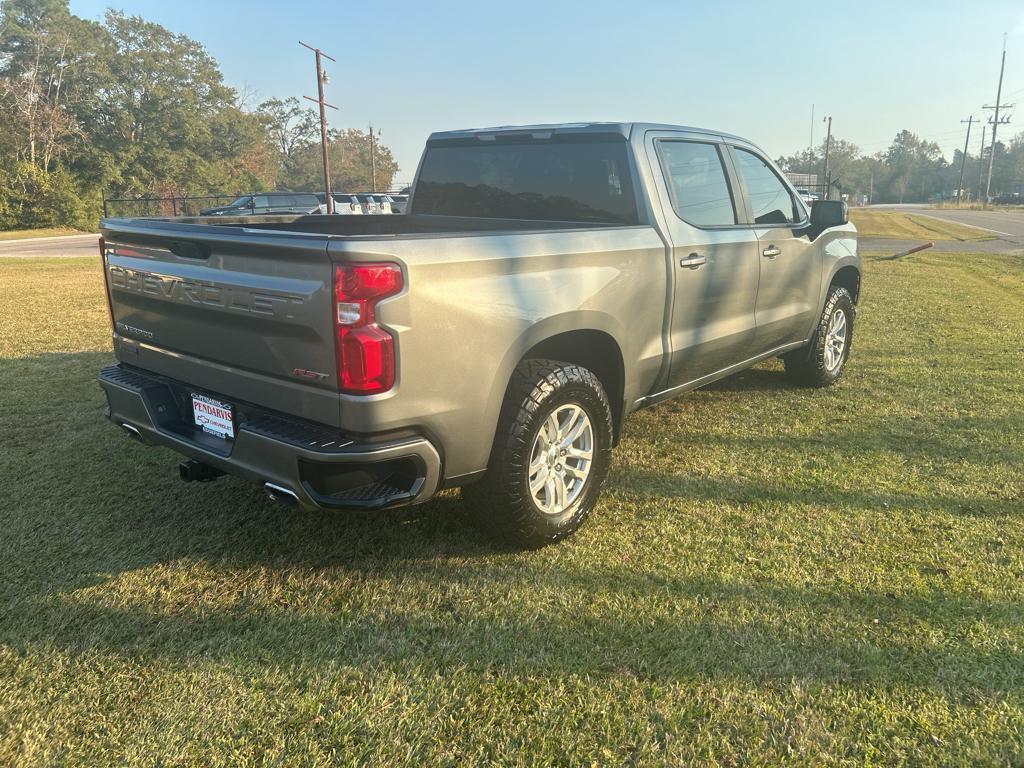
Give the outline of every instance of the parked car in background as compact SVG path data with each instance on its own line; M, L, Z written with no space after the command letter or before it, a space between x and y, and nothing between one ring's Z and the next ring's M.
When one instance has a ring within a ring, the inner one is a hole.
M273 214L307 214L316 212L320 203L315 194L309 193L282 193L273 192L244 195L224 206L202 209L199 215L208 216L235 216Z
M342 195L334 194L335 204L335 212L340 214L353 215L360 215L363 213L362 206L357 196L353 195Z
M380 194L361 194L356 196L359 200L362 206L363 213L372 215L381 214L392 214L391 199L389 196Z
M334 211L335 215L359 215L363 213L362 206L357 197L353 195L336 194L332 193L334 200ZM323 193L318 193L317 197L320 203L317 211L321 214L327 214L326 197Z
M817 201L808 209L766 153L746 140L714 131L664 125L607 123L514 127L435 133L429 139L406 216L296 216L293 220L189 223L169 219L104 219L100 243L117 363L100 371L109 419L139 442L172 448L187 457L178 470L185 481L211 480L226 471L259 483L274 500L310 508L367 510L424 502L442 488L457 487L483 525L520 544L535 546L559 540L577 529L595 505L626 415L774 357L782 357L788 378L801 385L824 388L840 378L850 352L861 282L861 258L845 202ZM851 395L841 391L828 399L839 410ZM682 462L700 446L687 445L671 460ZM144 477L111 476L111 482L145 483Z
M819 195L813 193L808 189L804 187L797 187L796 190L798 196L809 206L815 201L820 200Z
M409 194L390 194L392 214L405 214L407 210Z

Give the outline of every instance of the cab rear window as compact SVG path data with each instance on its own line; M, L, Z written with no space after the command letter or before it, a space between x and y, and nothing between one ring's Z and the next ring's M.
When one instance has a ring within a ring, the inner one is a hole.
M607 141L551 142L534 141L521 143L480 144L428 147L417 182L413 213L467 217L620 224L636 224L638 220L637 206L629 168L626 142Z

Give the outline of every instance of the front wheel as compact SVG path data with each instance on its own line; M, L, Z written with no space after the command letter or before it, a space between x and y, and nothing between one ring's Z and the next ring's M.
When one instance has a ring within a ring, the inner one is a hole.
M795 382L804 386L823 387L833 384L840 376L850 353L855 315L855 308L850 293L842 286L833 286L830 290L821 316L813 337L808 345L784 356L786 374Z
M599 379L589 370L577 365L549 360L527 360L516 369L502 408L491 458L484 480L464 488L462 495L483 527L503 539L520 546L535 547L558 541L578 529L595 504L609 465L612 439L612 417L608 399Z

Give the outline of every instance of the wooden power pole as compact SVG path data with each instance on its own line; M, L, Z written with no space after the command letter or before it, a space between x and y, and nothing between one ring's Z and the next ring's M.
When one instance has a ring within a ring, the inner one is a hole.
M831 135L832 119L831 115L823 118L823 122L827 122L828 126L824 154L824 159L823 180L825 185L823 199L825 200L830 199L831 193L831 186L829 182L829 156Z
M997 98L994 106L985 105L984 110L994 110L994 114L990 121L992 128L991 146L984 200L985 207L989 203L996 145L997 129L1000 124L1006 124L1010 122L1009 117L1000 118L1000 109L1004 107L1011 108L1012 104L1001 104L1001 92L1005 67L1006 53L1006 36L1004 36L1001 65L997 91Z
M981 147L979 151L979 174L978 197L979 199L983 197L984 167L983 158L985 146L987 126L983 124L983 128L981 140Z
M379 137L381 132L379 127L375 136L372 122L369 126L370 150L371 172L371 185L373 194L377 192L376 183L376 138Z
M317 72L318 98L314 99L308 96L303 97L309 100L316 102L319 106L324 184L326 208L328 214L333 214L335 210L331 187L328 145L328 132L325 106L336 110L337 107L326 102L324 98L324 84L327 80L327 76L322 67L321 59L326 58L334 63L336 60L319 49L300 41L301 45L314 52Z
M964 171L969 142L970 134L972 125L975 121L972 114L968 120L962 120L961 123L966 123L968 127L965 142L964 150L962 155L958 186L957 191L957 206L959 209L962 196Z

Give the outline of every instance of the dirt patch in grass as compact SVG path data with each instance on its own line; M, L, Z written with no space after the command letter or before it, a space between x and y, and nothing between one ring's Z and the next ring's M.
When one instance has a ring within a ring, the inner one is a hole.
M901 262L868 261L852 356L843 380L826 391L793 388L774 361L629 418L602 501L579 536L534 553L497 550L467 523L455 491L413 510L351 515L289 511L238 479L183 486L177 478L175 453L140 447L103 419L95 372L112 357L100 269L91 260L55 259L0 263L0 392L0 492L0 765L379 765L1014 764L1024 751L1024 475L1024 260L1001 256L926 254Z

